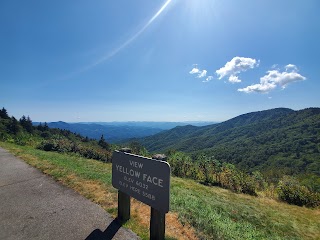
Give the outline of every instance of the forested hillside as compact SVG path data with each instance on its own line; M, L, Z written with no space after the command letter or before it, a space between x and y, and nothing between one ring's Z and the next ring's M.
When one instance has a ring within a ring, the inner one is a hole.
M51 128L58 128L64 130L68 130L86 137L99 140L102 134L106 140L111 143L117 143L128 139L139 138L148 136L156 134L164 130L172 129L177 126L184 126L189 124L189 122L87 122L73 123L69 123L61 121L56 122L48 122L47 125ZM190 122L191 123L196 126L202 126L211 124L214 122ZM33 125L38 126L41 122L34 122Z
M146 147L149 151L161 151L176 150L190 153L193 157L202 154L209 156L213 156L220 161L232 163L245 170L251 171L258 170L262 171L267 174L271 172L273 175L294 174L315 174L320 176L320 108L312 108L296 111L284 108L280 108L263 111L250 113L242 115L221 123L202 127L187 126L183 127L179 127L148 137L141 139L140 143Z
M106 162L111 161L112 152L114 146L108 143L102 135L99 140L99 141L73 133L71 131L62 129L50 128L47 123L36 125L38 126L33 126L31 118L23 116L18 120L13 116L10 117L5 108L0 109L0 141L13 143L24 146L25 145L31 146L35 148L47 151L53 151L63 153L69 153L76 154L83 157L94 159Z

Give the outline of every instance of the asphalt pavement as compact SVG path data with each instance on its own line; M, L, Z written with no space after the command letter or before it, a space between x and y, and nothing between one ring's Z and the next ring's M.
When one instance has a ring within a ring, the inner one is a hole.
M53 240L57 239L80 240L137 239L139 239L136 234L129 230L121 227L121 225L99 206L80 195L73 190L66 187L56 182L50 177L45 175L36 169L30 166L4 149L0 148L0 239L3 240L43 240L48 239Z

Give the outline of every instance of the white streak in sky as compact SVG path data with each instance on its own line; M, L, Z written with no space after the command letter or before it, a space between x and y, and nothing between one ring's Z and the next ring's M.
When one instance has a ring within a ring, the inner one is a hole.
M81 72L85 71L101 63L114 56L119 52L133 41L143 33L152 23L165 9L169 4L171 1L172 0L167 0L165 3L151 19L136 33L130 38L121 45L109 53L98 60L92 64L87 66L81 70Z
M133 41L143 33L156 19L165 9L169 4L172 0L167 0L165 3L157 12L142 28L126 41L118 47L113 50L93 63L84 67L83 68L68 74L55 80L56 82L59 81L64 81L69 79L94 67L109 59L114 56ZM47 81L50 82L52 81Z

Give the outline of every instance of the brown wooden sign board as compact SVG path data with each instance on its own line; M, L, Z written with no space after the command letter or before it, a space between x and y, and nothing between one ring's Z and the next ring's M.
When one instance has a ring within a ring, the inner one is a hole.
M112 183L113 187L158 210L163 213L167 213L169 210L170 186L170 166L167 162L144 157L124 152L115 151L112 158Z

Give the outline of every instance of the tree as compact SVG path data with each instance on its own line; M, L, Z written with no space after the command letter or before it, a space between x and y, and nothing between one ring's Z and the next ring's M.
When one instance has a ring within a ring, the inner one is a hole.
M48 126L47 122L45 122L43 127L43 131L48 131L49 130L49 126Z
M32 133L33 131L33 127L32 122L29 116L27 118L23 115L20 119L19 121L21 125L27 132Z
M43 131L43 127L41 121L37 127L36 126L37 130L42 131Z
M81 140L83 141L81 142L89 142L90 141L88 137L87 136Z
M19 122L15 119L17 118L12 117L10 122L7 128L8 132L15 135L20 131L20 127Z
M6 119L10 119L9 114L8 116L7 110L3 107L0 111L0 118Z
M200 156L198 159L199 165L199 169L201 170L204 177L204 182L205 184L209 184L211 181L212 183L211 178L211 168L209 159L205 156Z
M104 136L103 134L102 134L100 139L98 143L98 145L107 150L110 150L110 145L105 141Z
M129 147L132 151L133 154L141 155L143 156L147 155L147 150L137 141L132 141L131 143L130 141Z
M215 184L220 184L220 180L221 166L222 166L220 162L218 160L214 159L211 162L213 172L215 176Z
M267 184L261 172L259 171L254 171L252 174L252 176L256 185L256 188L261 191L265 189L266 189L267 185Z

